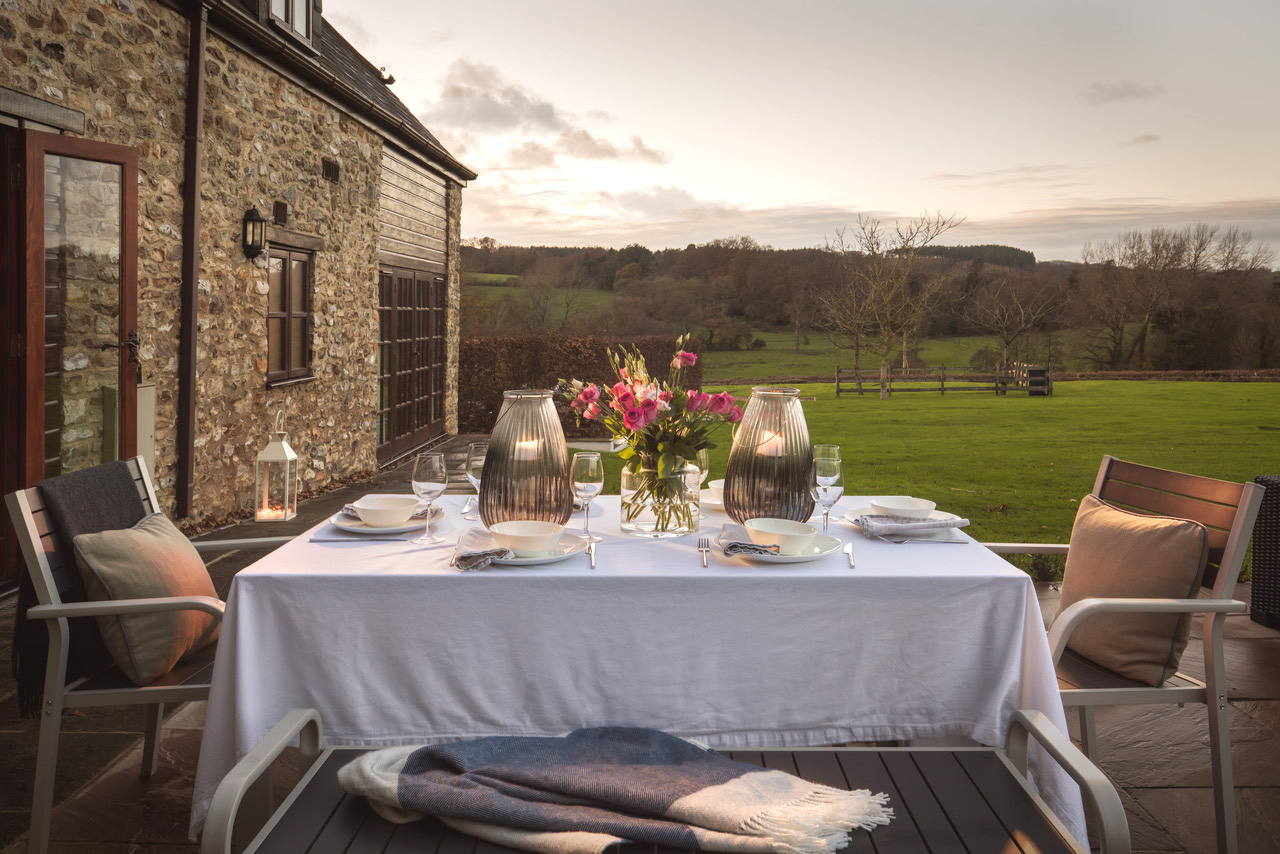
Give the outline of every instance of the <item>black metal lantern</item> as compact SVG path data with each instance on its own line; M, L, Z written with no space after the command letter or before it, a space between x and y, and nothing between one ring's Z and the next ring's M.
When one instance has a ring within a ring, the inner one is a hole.
M245 212L243 219L243 251L246 258L252 259L263 253L266 247L266 221L255 207Z

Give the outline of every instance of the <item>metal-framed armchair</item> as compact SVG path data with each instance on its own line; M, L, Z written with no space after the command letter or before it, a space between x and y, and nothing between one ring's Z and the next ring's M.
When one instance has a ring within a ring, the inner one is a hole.
M27 611L27 619L45 621L49 640L40 710L40 729L28 851L43 854L48 846L62 714L66 708L137 705L147 707L141 776L149 777L158 769L159 737L165 705L207 698L217 641L175 666L170 672L145 685L134 684L114 665L97 672L69 679L68 665L71 642L70 619L196 609L221 619L224 602L205 596L114 600L105 602L64 601L64 596L73 588L77 569L74 556L65 554L56 527L38 488L30 487L4 496L37 603ZM159 504L144 461L140 456L126 462L146 514L158 512ZM193 543L198 551L274 547L288 541L288 537Z
M1246 612L1246 603L1232 599L1264 491L1255 483L1236 483L1155 468L1104 456L1091 494L1109 504L1137 514L1185 519L1200 523L1207 529L1207 561L1197 597L1179 598L1084 598L1063 609L1050 628L1049 637L1064 705L1078 709L1083 751L1092 758L1096 756L1095 706L1197 702L1207 706L1218 850L1227 854L1236 854L1237 841L1223 646L1223 636L1227 615ZM1092 616L1117 613L1203 615L1204 682L1178 671L1156 686L1136 682L1069 649L1072 635ZM986 543L996 553L1070 554L1070 544L1030 544Z

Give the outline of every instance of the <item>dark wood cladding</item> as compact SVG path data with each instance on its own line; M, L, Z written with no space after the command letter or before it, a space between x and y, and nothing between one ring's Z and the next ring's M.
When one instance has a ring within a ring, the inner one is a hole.
M378 251L381 263L444 272L446 260L446 205L447 185L444 178L416 163L390 146L383 149L381 171L382 183L380 199Z

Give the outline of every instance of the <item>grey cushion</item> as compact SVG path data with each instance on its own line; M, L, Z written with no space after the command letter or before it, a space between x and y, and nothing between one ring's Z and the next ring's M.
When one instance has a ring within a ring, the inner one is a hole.
M131 528L79 535L75 539L76 560L90 601L183 596L217 596L201 556L182 533L160 512L145 517ZM143 686L170 671L178 661L212 642L218 633L221 621L209 614L195 609L141 614L99 616L97 620L103 639L115 662L130 679Z
M1089 494L1081 502L1072 531L1061 594L1061 611L1084 598L1194 598L1198 593L1208 554L1208 532L1202 524L1189 520L1137 514L1115 507ZM1157 687L1174 673L1189 636L1190 614L1109 613L1090 616L1069 637L1067 647L1100 665L1135 680Z

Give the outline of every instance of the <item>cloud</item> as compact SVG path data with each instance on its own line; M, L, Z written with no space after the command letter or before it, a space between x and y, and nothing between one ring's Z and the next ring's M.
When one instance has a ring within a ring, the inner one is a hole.
M1122 146L1143 145L1155 143L1160 141L1160 136L1155 134L1143 134L1119 144Z
M515 131L558 132L568 127L568 122L555 105L522 86L506 80L495 66L466 59L458 59L446 71L439 100L427 106L420 117L428 127L436 126L497 133Z
M1107 83L1099 81L1093 83L1082 91L1081 96L1090 106L1100 106L1119 101L1130 100L1146 100L1158 97L1164 94L1164 87L1157 85L1147 86L1130 81L1123 81L1116 83Z
M506 158L506 168L521 169L528 169L553 167L557 165L555 152L547 146L537 141L525 141L511 148L508 152Z
M584 159L607 160L640 160L660 164L667 163L667 156L662 152L648 147L639 136L632 136L630 147L621 148L608 140L598 137L583 129L578 128L564 131L557 141L557 151L568 156Z
M974 187L1016 185L1037 185L1047 187L1066 187L1074 184L1074 168L1064 164L1020 165L1002 169L968 173L938 172L925 176L925 180L939 182L961 187Z

